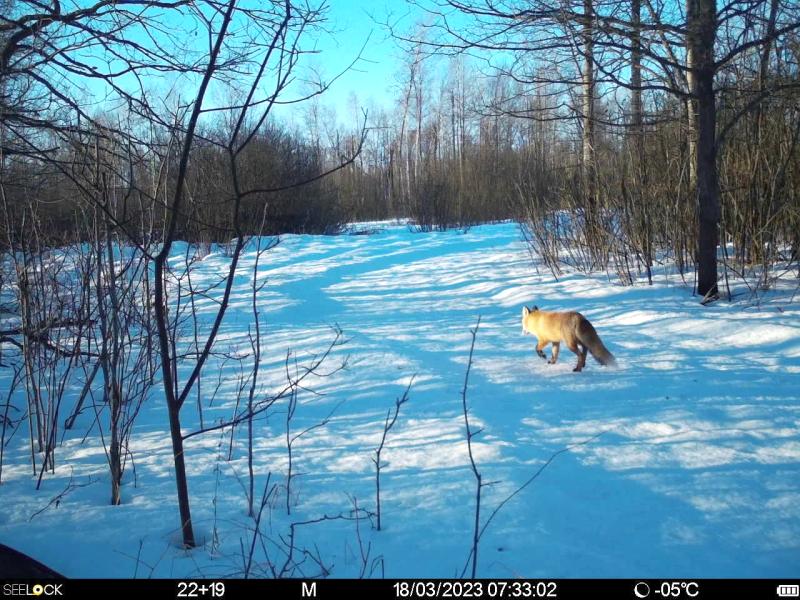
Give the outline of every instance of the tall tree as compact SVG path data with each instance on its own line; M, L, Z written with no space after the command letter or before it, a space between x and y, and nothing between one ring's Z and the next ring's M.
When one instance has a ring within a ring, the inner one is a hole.
M511 61L492 60L494 68L535 89L536 85L552 85L565 94L571 89L581 89L582 115L581 163L585 168L597 160L597 142L593 124L616 125L588 101L593 97L615 94L617 89L630 89L634 118L644 114L645 93L671 95L687 102L689 187L695 200L697 292L705 298L717 294L717 251L721 209L721 195L717 161L721 144L738 119L771 95L799 84L796 79L762 87L754 98L722 124L717 109L721 75L750 52L762 57L762 65L769 64L769 49L780 39L787 41L800 27L800 4L778 0L755 0L745 3L728 3L718 8L716 0L687 0L684 11L677 2L658 3L647 0L632 0L631 10L626 13L625 5L609 0L511 0L500 3L489 0L418 0L432 18L428 30L438 32L424 40L395 33L396 38L425 45L428 52L452 53L465 52L511 57ZM508 114L545 119L573 118L560 109L545 115L531 115L510 105ZM578 70L570 56L575 46L584 61ZM723 24L728 34L720 38L717 30ZM592 190L587 187L587 204L591 206ZM739 82L742 90L750 84L745 81Z
M693 122L691 126L697 137L693 168L699 227L697 257L698 273L697 292L705 298L717 295L717 249L719 238L720 208L720 192L717 165L717 152L716 133L717 121L714 82L717 67L714 55L717 25L716 0L687 0L687 34L688 70L692 100L696 107L691 116Z
M327 5L287 0L123 0L75 1L67 11L59 1L18 0L0 21L0 112L4 155L22 155L31 164L42 164L73 184L82 199L102 214L103 227L123 235L154 273L153 316L157 332L163 388L170 428L183 544L195 546L191 515L181 411L212 354L226 311L245 238L243 206L313 182L351 162L360 152L364 133L348 155L327 171L297 174L286 168L287 179L267 185L245 177L248 150L266 127L276 105L283 101L298 103L324 92L329 84L321 83L304 96L286 98L300 59L306 54L300 41L324 21ZM186 362L169 293L169 258L175 242L191 226L205 227L188 184L192 164L211 146L223 157L224 177L214 182L220 195L213 200L221 223L217 234L235 238L228 268L222 280L222 296L208 330L195 335L193 365ZM92 147L92 140L113 140L112 148L146 148L149 160L136 162L123 154L106 162L102 168L126 187L126 197L138 197L143 214L156 215L157 227L139 231L125 210L113 211L99 186L73 158L77 139L80 147ZM170 102L155 102L156 93L149 84L164 72L180 79L183 89L195 90L188 98L170 98ZM136 127L97 118L93 108L97 93L112 105L123 105ZM117 366L106 364L109 402L115 412L122 403L112 372ZM199 133L221 123L222 115L228 116L230 127L214 140ZM115 448L111 476L119 484L118 435L113 435ZM208 97L232 91L230 104L210 103ZM118 330L115 314L107 314L108 331ZM113 297L105 309L117 311ZM119 488L113 488L114 502L119 500Z

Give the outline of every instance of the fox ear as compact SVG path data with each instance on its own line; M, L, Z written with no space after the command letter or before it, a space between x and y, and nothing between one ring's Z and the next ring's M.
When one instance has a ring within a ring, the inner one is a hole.
M523 317L526 317L529 313L530 312L526 306L523 306L522 313Z
M531 312L535 312L539 310L538 306L535 305L532 310Z

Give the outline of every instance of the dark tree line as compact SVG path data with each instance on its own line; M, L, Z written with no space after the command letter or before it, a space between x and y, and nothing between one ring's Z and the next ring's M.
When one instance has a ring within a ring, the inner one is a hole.
M428 14L423 30L394 33L409 46L409 55L474 56L485 61L483 71L513 88L506 94L492 94L484 104L493 114L535 121L551 132L539 164L524 174L523 205L531 239L550 256L560 245L552 237L565 223L546 223L557 207L570 211L570 244L561 251L579 253L579 262L591 268L620 261L623 274L630 271L624 264L632 255L649 267L657 250L672 248L679 263L697 267L697 292L706 298L717 295L719 242L733 242L736 254L763 257L765 244L773 256L762 263L768 270L777 248L796 241L796 140L800 9L795 2L776 0L719 3L715 0L691 0L670 2L585 0L557 1L420 0L417 4ZM744 156L757 154L761 167L753 171L734 140L743 135L751 148ZM573 145L565 157L556 140ZM749 226L740 220L745 205ZM749 189L730 185L736 179ZM764 211L770 224L764 227Z
M409 217L421 229L457 227L507 218L520 219L530 240L556 274L565 262L585 269L612 268L628 283L641 271L651 277L652 262L666 251L683 273L695 272L697 293L711 298L717 293L718 265L741 274L757 263L762 286L769 283L772 265L796 254L797 221L798 33L800 11L791 1L761 0L720 5L710 0L653 3L649 1L501 2L441 0L420 3L428 19L410 33L392 29L407 55L396 76L394 106L370 109L368 137L343 131L315 97L305 113L305 127L290 130L271 119L237 156L238 178L256 191L242 199L244 233L252 233L262 211L266 211L265 232L336 233L349 221ZM220 110L215 123L199 127L194 154L186 166L187 200L176 220L178 238L208 242L232 237L234 227L224 203L236 184L226 166L225 138L235 131L235 118ZM8 163L9 210L20 219L18 196L42 198L38 218L61 237L69 234L76 194L67 176L47 162ZM152 179L152 152L177 155L175 139L147 137L140 127L137 146L118 147L117 156L136 154L137 179ZM132 196L125 215L160 232L168 213ZM175 185L175 170L159 173L165 191ZM357 158L327 179L317 177L356 154ZM109 134L138 127L131 120L124 126L103 124ZM63 144L41 142L41 148L64 153ZM281 182L310 180L309 186L285 188ZM19 110L7 117L13 133Z

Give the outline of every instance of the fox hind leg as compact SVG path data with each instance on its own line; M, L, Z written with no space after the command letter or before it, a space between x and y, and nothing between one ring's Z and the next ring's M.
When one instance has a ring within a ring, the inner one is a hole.
M583 368L585 366L588 349L585 345L581 344L579 345L576 341L568 342L568 344L570 350L578 356L578 361L576 367L572 370L575 372L580 372Z
M584 345L578 345L581 351L578 359L578 363L574 371L579 372L585 367L586 363L586 359L588 351L588 347Z

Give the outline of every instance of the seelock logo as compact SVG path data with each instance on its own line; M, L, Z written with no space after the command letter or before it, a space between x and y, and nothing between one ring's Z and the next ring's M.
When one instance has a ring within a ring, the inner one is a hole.
M27 597L34 596L46 596L50 597L57 596L63 596L62 587L64 583L51 584L9 583L5 583L2 588L3 596Z

